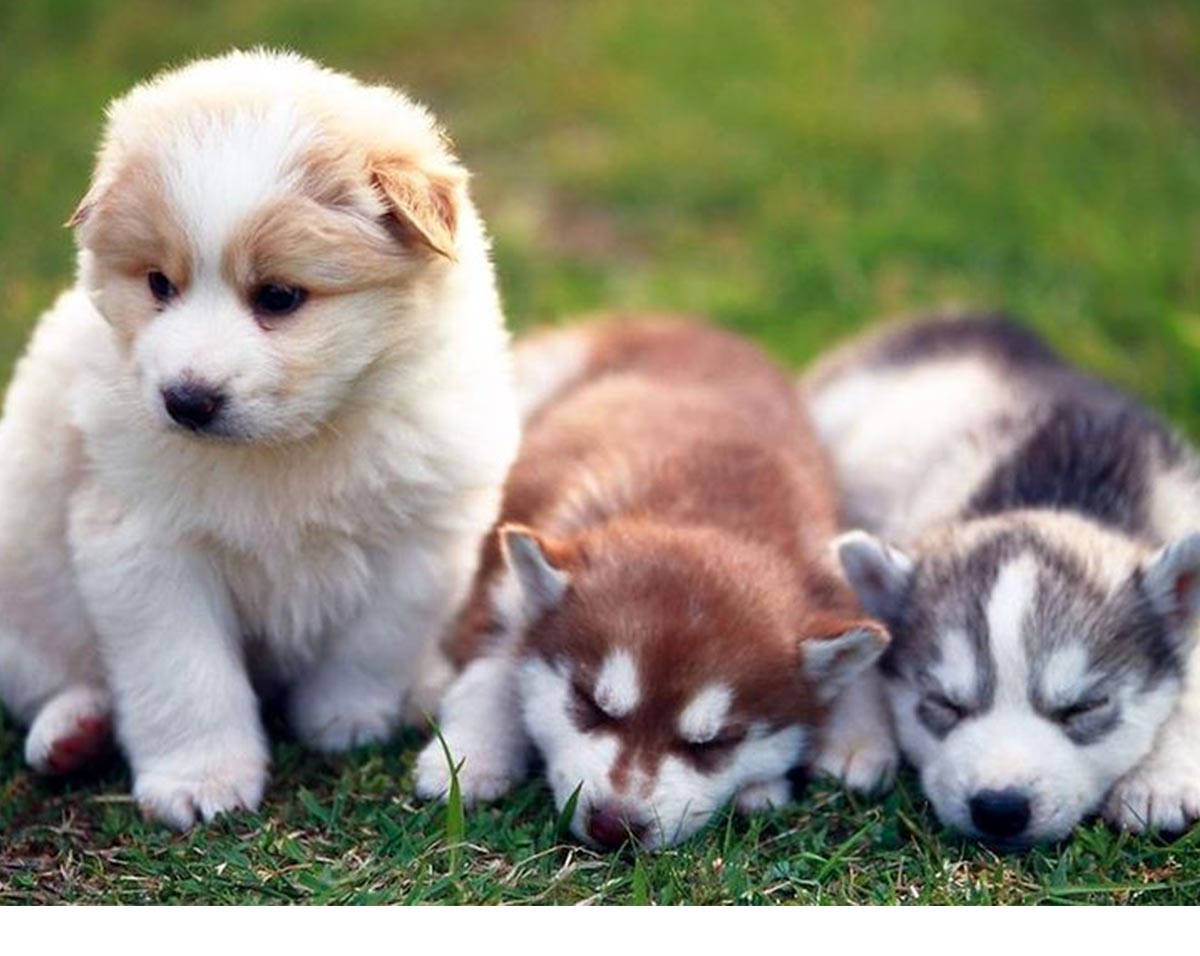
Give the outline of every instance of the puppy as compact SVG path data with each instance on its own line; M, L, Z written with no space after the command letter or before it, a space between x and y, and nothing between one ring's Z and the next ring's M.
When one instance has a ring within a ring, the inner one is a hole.
M133 771L135 797L147 814L180 829L231 809L257 807L267 778L268 754L251 679L284 691L294 731L311 746L332 752L386 737L400 717L423 662L470 587L482 538L496 518L504 474L515 453L519 428L505 333L484 230L467 194L466 175L428 111L391 89L366 86L295 55L255 51L198 62L143 84L111 105L92 185L71 220L79 245L79 283L42 318L10 389L0 433L0 699L29 726L26 759L38 771L72 770L104 743L110 712Z
M663 847L694 833L733 797L744 807L783 802L790 794L784 775L813 752L823 711L839 688L874 661L888 640L883 628L864 617L830 561L828 543L835 531L835 492L824 460L788 381L757 349L729 334L684 321L644 320L583 327L538 338L517 351L522 406L529 417L522 450L507 483L502 527L489 539L473 594L454 639L454 656L466 666L440 709L440 732L417 760L416 791L428 799L447 793L453 761L465 802L497 798L524 774L533 751L541 757L560 812L578 791L570 826L579 839L613 849L631 836L649 848Z
M895 638L881 669L899 738L942 822L976 838L1016 846L1064 837L1084 817L1103 807L1109 819L1128 829L1180 829L1200 815L1200 698L1193 652L1200 577L1200 461L1161 421L1129 397L1069 367L1028 331L999 317L938 319L891 327L837 353L811 373L806 390L821 437L831 451L846 495L847 523L868 529L840 539L840 558L865 607L886 621ZM886 751L882 725L864 726L862 706L845 720Z

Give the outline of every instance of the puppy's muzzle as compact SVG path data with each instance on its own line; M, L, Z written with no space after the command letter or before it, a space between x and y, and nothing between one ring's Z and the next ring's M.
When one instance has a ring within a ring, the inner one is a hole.
M972 822L985 837L1002 840L1016 839L1024 833L1031 819L1031 806L1028 797L1017 789L1010 788L1002 790L982 790L973 795L969 801Z
M600 848L610 850L617 849L629 841L640 842L646 833L647 827L618 806L602 805L591 808L587 821L587 835Z
M187 382L182 384L163 389L162 396L165 408L170 418L177 424L190 430L199 432L209 428L217 419L226 401L225 395L218 390L205 385L193 382Z

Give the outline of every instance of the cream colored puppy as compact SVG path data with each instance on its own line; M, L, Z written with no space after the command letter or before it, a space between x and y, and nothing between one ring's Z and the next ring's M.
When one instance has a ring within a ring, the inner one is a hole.
M110 717L134 773L134 795L146 813L177 828L261 801L269 756L252 681L285 689L293 728L312 747L334 751L386 737L401 717L421 670L473 576L481 538L495 518L518 432L506 337L483 227L467 195L466 176L429 113L391 88L365 86L295 55L259 51L198 62L141 85L112 104L92 186L72 219L79 243L79 283L41 321L9 391L0 431L0 699L29 726L27 760L44 772L72 769L105 744Z

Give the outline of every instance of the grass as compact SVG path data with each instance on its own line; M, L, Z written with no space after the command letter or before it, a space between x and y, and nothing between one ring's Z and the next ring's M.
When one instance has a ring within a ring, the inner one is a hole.
M595 309L679 309L707 313L761 341L794 366L875 316L956 302L1018 311L1072 357L1137 392L1193 433L1200 424L1200 8L1182 2L868 2L512 2L184 2L45 0L0 5L0 374L5 379L36 316L72 278L71 237L59 227L83 191L105 101L163 64L241 44L288 44L355 73L400 83L431 104L455 134L491 228L509 315L517 328ZM1200 831L1173 842L1119 836L1097 823L1060 846L1004 858L941 833L911 780L881 801L861 801L818 783L793 807L747 821L728 818L682 848L653 856L600 857L563 842L550 798L533 782L496 806L457 815L413 803L408 790L416 737L329 762L280 739L273 785L261 815L235 817L181 838L140 822L125 798L129 777L119 764L90 779L48 784L21 769L19 731L0 722L0 901L161 902L678 902L1179 903L1200 901Z

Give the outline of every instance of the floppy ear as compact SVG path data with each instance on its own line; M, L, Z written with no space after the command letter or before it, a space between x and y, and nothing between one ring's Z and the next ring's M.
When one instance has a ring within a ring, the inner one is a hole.
M456 234L467 174L461 167L448 162L435 169L423 168L407 157L385 156L370 162L370 173L373 184L387 205L390 217L404 240L421 245L448 259L455 259Z
M523 601L526 621L557 606L565 593L570 581L569 575L554 563L554 558L562 556L553 554L554 549L527 527L507 524L500 532L504 560L519 584Z
M100 200L101 189L98 183L93 183L78 204L70 217L63 223L66 228L76 229L84 223Z
M868 613L886 621L893 621L902 608L915 565L911 558L902 551L863 531L852 531L837 538L833 544L848 581Z
M1200 613L1200 533L1193 533L1161 549L1145 562L1142 569L1145 591L1156 610L1176 627L1191 629Z
M877 622L866 619L847 623L846 627L829 635L807 637L801 640L800 647L803 673L819 700L826 704L831 701L858 676L875 664L889 644L890 637L886 629Z

